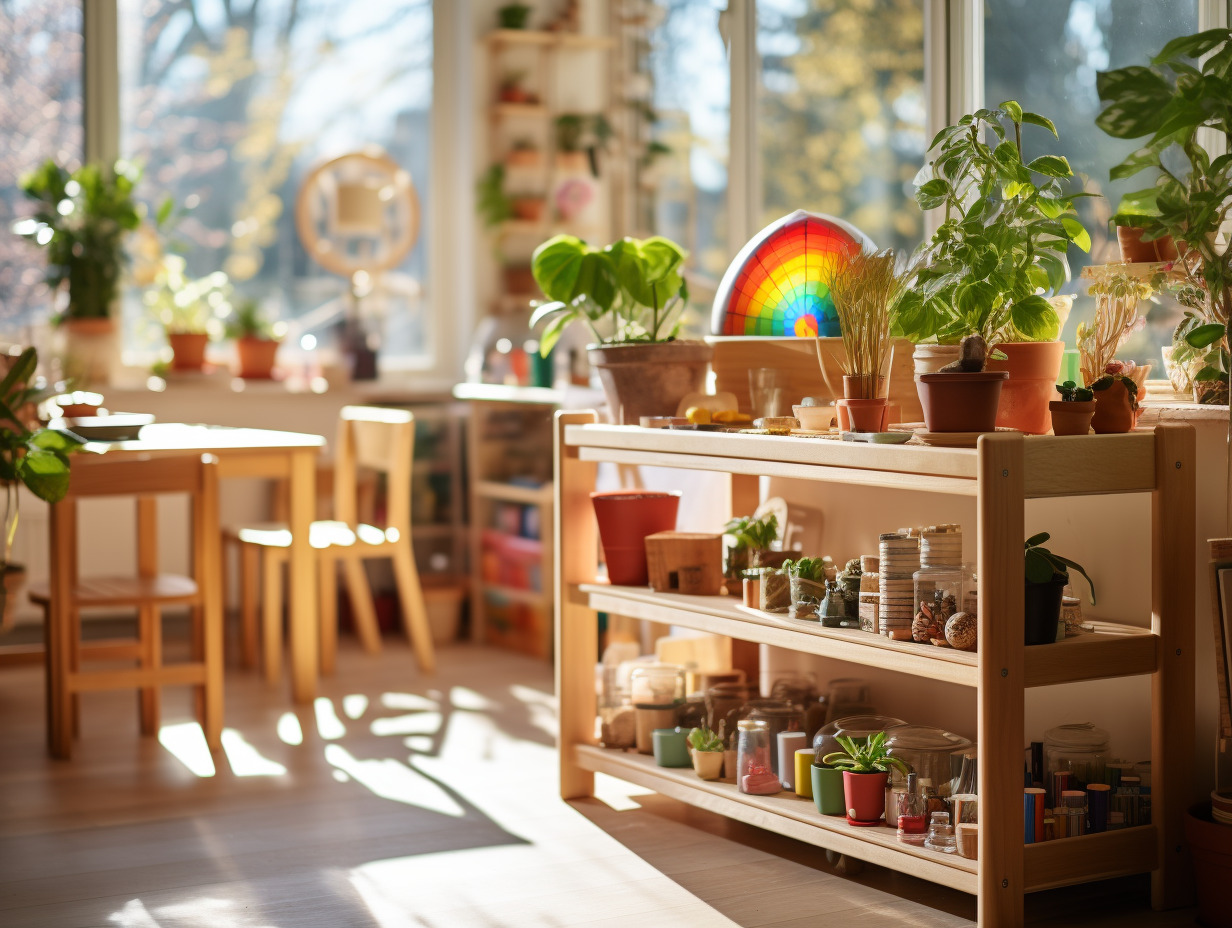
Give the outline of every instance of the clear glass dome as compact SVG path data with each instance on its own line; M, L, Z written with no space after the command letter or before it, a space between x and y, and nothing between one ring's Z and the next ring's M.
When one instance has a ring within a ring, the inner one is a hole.
M849 737L859 742L866 740L871 735L906 725L905 721L897 718L877 715L856 715L838 719L822 727L813 738L813 746L816 754L815 762L819 762L827 754L844 750L836 740L837 736Z

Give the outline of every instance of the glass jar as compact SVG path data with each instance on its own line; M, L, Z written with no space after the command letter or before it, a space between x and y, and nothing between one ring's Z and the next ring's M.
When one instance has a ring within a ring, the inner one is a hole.
M897 718L875 715L857 715L839 719L822 727L813 738L813 746L816 752L816 763L820 764L823 757L830 753L840 752L844 750L837 740L838 735L848 737L860 744L865 743L870 735L905 725L904 721Z
M777 745L778 735L783 732L801 730L803 723L803 713L797 706L786 703L769 704L771 700L759 701L760 704L753 707L748 716L748 720L761 721L765 723L769 734L769 742L772 746ZM778 751L772 750L770 756L771 768L776 775L780 773Z
M780 791L781 783L773 770L772 759L775 752L771 750L771 738L768 725L764 720L744 719L738 723L737 759L737 771L736 780L738 788L741 792L752 794L772 794Z
M955 775L954 767L959 765L952 761L952 755L970 748L973 743L970 739L944 730L927 726L904 725L888 732L886 746L889 754L903 760L918 774L921 783L930 782L936 797L943 799L951 795L951 782ZM890 779L896 784L902 784L905 780L903 774L895 770Z
M728 719L731 714L739 711L754 693L753 687L746 683L722 683L711 686L706 692L707 723L709 728L734 743L735 731Z
M964 602L963 572L960 567L938 566L928 566L916 571L913 576L914 604L916 615L912 625L912 634L915 642L928 643L935 638L944 640L944 631L947 620L961 609L960 604Z
M634 668L630 676L630 701L636 706L669 706L683 701L685 697L685 669L679 665L667 663L642 664Z
M1110 757L1108 732L1088 722L1066 724L1055 727L1045 732L1044 746L1045 776L1045 787L1050 790L1049 801L1055 805L1056 797L1052 794L1056 790L1055 775L1068 773L1068 777L1062 777L1061 789L1083 791L1089 783L1105 783L1105 766Z
M784 670L776 672L769 697L789 703L803 709L815 700L818 694L816 676L812 671Z

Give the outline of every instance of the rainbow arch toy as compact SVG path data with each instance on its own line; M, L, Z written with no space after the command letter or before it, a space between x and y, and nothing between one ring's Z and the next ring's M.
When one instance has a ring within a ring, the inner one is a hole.
M848 252L876 249L871 239L851 224L830 216L798 210L765 227L746 244L727 269L717 291L712 310L712 332L719 336L837 336L841 334L832 298L825 282L832 268Z

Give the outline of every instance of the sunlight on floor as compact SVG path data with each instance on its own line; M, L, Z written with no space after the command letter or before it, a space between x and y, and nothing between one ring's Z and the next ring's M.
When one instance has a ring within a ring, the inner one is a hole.
M434 711L439 709L438 701L420 695L403 693L390 693L386 692L379 698L383 708L407 711Z
M276 762L263 757L255 747L247 742L239 732L233 729L224 729L221 736L222 746L233 774L238 777L261 776L281 776L287 773L286 767Z
M553 695L519 684L510 686L510 691L515 698L526 706L530 716L531 724L543 731L554 740L557 735L557 719L556 700Z
M336 740L346 735L346 727L338 717L332 700L326 697L317 697L313 703L318 733L323 740Z
M325 759L336 768L367 788L377 796L453 817L461 817L466 813L447 792L425 775L394 759L359 760L339 744L330 744L325 747Z
M654 791L610 776L602 773L595 773L594 797L603 802L615 811L621 812L634 810L642 807L632 797L637 796L652 795Z
M357 719L364 714L367 709L369 700L367 696L362 694L350 694L343 697L342 703L344 715L348 718L353 720Z
M421 734L434 734L439 730L442 718L438 712L433 711L408 714L374 719L370 726L371 734L379 736L392 736Z
M161 928L164 924L181 926L190 924L194 928L274 928L268 924L252 920L256 917L248 911L248 907L232 900L205 898L178 904L157 906L152 914L140 899L132 899L119 911L108 916L108 922L120 928Z
M213 777L216 772L215 765L201 726L196 722L161 726L158 736L159 743L197 777Z
M285 712L280 717L277 724L276 731L278 738L284 743L291 746L300 746L303 742L303 733L298 717L290 712Z
M491 700L472 689L462 686L452 686L450 692L450 703L454 708L467 711L482 712L489 712L498 707Z

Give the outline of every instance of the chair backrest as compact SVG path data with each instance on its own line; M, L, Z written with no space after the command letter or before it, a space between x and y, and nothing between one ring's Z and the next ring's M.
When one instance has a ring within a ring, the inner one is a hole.
M334 507L336 519L352 525L358 522L358 469L363 466L386 474L386 526L408 533L411 521L411 484L414 448L414 415L406 410L375 407L347 406L340 413L335 461L335 488Z

